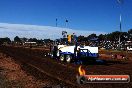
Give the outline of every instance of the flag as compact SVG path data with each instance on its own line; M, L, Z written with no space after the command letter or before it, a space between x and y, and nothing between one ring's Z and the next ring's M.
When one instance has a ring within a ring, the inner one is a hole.
M65 21L68 22L68 20Z
M71 42L72 35L67 35L68 42Z

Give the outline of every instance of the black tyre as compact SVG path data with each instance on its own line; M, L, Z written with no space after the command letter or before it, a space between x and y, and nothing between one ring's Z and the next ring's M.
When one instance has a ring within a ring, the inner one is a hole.
M60 56L60 61L64 62L65 58L65 57L62 53Z
M72 61L72 56L70 55L66 55L66 62L69 63Z

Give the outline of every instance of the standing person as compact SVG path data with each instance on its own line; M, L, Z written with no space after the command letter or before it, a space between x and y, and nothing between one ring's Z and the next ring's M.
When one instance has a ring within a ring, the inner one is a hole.
M58 49L56 42L55 43L53 47L53 56L56 60L57 57L57 53Z

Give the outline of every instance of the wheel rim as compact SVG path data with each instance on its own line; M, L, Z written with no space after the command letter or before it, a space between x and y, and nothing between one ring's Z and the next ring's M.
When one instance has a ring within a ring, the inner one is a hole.
M69 55L66 56L66 60L69 64L71 61L71 56Z
M60 58L61 61L64 61L64 55L61 55Z
M51 58L53 58L53 54L52 53L50 54Z

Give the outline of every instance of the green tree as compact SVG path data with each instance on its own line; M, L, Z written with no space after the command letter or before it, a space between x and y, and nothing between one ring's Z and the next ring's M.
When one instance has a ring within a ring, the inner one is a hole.
M78 42L80 42L84 41L84 36L80 36L82 35L78 36Z
M105 40L105 35L101 34L98 36L99 41L101 41Z
M17 35L14 39L14 42L21 42L21 40Z
M94 34L91 34L86 38L90 39L97 38L97 35L93 33Z
M113 41L118 41L119 40L119 36L122 34L118 31L114 31L116 32L113 32L108 35L108 39L109 39Z
M131 40L132 42L132 29L129 29L128 32L128 36L129 40Z
M6 37L7 38L0 38L0 44L6 43L10 44L8 43L12 43L11 42L10 38Z
M122 32L121 35L121 41L127 41L128 39L128 33L126 32Z
M31 38L27 41L32 42L37 42L39 41L35 38Z

